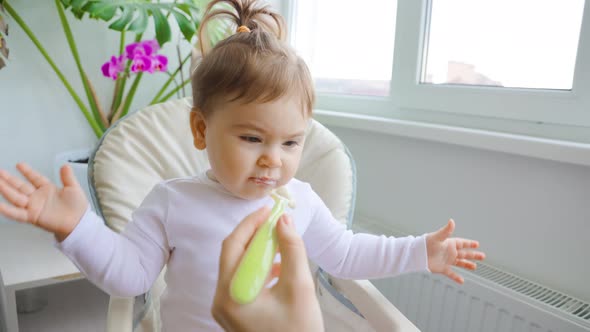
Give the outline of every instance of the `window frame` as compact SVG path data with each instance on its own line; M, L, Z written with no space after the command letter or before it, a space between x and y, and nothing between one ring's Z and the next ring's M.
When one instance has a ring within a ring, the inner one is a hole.
M533 136L590 143L590 61L582 61L590 58L590 0L585 0L572 88L567 90L532 89L460 85L439 85L419 83L424 60L423 51L427 36L431 0L398 0L397 7L392 75L390 86L390 95L386 97L359 96L318 93L316 108L321 109L395 119L416 121L495 131L521 134ZM281 0L280 8L290 27L289 31L294 31L294 18L296 14L296 1Z

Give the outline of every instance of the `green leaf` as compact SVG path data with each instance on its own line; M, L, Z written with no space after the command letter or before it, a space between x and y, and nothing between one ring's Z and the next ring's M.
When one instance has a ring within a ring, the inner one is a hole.
M86 13L92 18L110 22L109 28L122 32L133 31L139 36L144 33L152 17L155 26L156 38L161 45L171 39L171 28L168 19L169 14L173 14L177 25L185 38L190 41L193 37L201 22L201 12L211 0L177 0L173 1L137 0L60 0L78 19L82 19Z
M88 0L62 0L62 3L66 9L70 6L71 6L71 10L74 15L77 19L81 19L83 18L85 13L86 13L83 8L84 6L88 4Z
M152 15L154 19L154 23L156 32L156 38L160 46L164 45L167 42L171 40L171 30L168 22L166 18L160 11L157 7L152 10Z
M71 0L61 0L62 5L63 3L64 8L68 8L70 6ZM0 4L1 3L3 2L0 0Z
M176 7L185 13L190 17L192 21L196 22L200 22L200 11L198 7L195 7L188 4L177 4Z
M190 6L186 4L178 4L177 7L179 9L188 15L191 15L190 10Z
M109 24L109 28L114 30L121 31L125 31L125 29L133 17L133 10L128 7L124 7L121 16L114 22L110 25Z
M67 2L70 2L72 7L76 9L80 9L89 1L87 0L74 0L70 1Z
M72 0L60 0L61 4L63 5L64 9L68 9L68 8L72 7L71 10L74 15L77 19L82 19L85 13L85 12L81 10L81 8L72 6Z
M181 13L181 12L174 11L172 12L175 17L179 27L185 39L189 42L190 42L196 31L196 26Z
M148 15L147 10L143 9L138 9L138 15L128 27L128 30L131 31L135 32L136 34L140 34L144 32L147 26L148 22Z
M116 13L118 7L107 4L96 2L91 2L84 6L84 11L89 13L90 17L95 18L99 18L105 21L108 21L112 19Z

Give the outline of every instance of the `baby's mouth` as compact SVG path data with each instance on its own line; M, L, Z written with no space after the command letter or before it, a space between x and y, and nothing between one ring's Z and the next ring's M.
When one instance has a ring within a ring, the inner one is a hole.
M277 182L277 181L271 178L263 177L253 177L251 178L250 178L253 182L259 185L276 186Z

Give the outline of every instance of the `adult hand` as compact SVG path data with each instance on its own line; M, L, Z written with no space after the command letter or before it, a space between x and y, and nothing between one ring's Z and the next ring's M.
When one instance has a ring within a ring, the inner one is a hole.
M252 303L241 305L233 301L229 293L231 280L244 253L250 240L254 235L258 227L268 218L270 211L267 207L263 207L246 217L223 242L220 260L218 282L212 310L213 318L227 331L249 332L254 331L323 331L323 322L319 305L315 293L314 284L311 275L303 242L297 233L289 216L283 215L277 223L277 234L281 259L280 273L278 282L271 288L264 288L257 298ZM273 275L280 269L273 268Z

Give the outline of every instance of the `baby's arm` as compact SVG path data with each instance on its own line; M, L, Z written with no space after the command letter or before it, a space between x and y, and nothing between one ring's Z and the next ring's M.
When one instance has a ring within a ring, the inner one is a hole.
M428 263L425 236L416 237L410 236L401 238L397 238L360 233L354 234L334 218L329 210L314 192L311 202L315 213L308 228L302 236L307 248L308 256L321 267L329 273L339 278L362 279L379 278L393 276L403 273L418 271L428 271Z
M147 292L159 274L169 256L168 243L164 227L167 215L167 193L164 187L157 185L148 195L133 215L122 234L116 233L104 225L104 221L91 211L87 210L79 224L67 238L56 245L63 253L71 259L74 263L89 280L111 295L126 297L134 296Z
M117 234L104 225L104 221L88 209L89 205L84 193L69 166L62 167L60 171L63 187L59 188L45 177L24 163L20 163L16 167L28 182L22 180L0 169L0 194L6 199L7 203L0 202L0 213L11 219L31 224L53 233L59 242L56 246L64 252L92 282L112 295L125 296L132 296L145 293L157 277L169 255L163 225L166 216L160 200L165 199L165 190L153 190L134 214L134 222L130 222L123 235Z
M452 269L453 266L474 270L477 265L471 260L482 260L486 257L483 252L472 250L479 247L479 243L473 240L450 237L455 227L454 221L450 220L447 225L437 231L417 237L410 236L399 238L372 235L368 234L354 234L335 220L328 209L317 195L312 202L320 202L314 205L315 215L303 236L310 258L332 275L343 278L378 278L392 276L403 273L419 271L429 271L443 274L458 283L463 284L463 278Z

